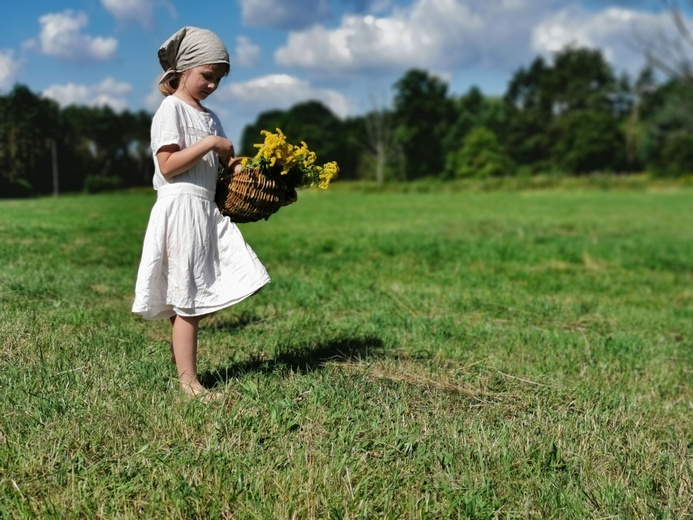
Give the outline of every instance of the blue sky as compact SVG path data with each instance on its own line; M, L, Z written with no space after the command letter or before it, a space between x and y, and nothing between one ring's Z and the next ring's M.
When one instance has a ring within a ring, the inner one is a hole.
M244 125L253 121L260 112L275 108L284 109L307 99L319 99L340 116L355 115L389 102L393 83L412 67L422 68L447 80L451 93L464 93L474 84L487 94L503 94L511 75L538 55L548 56L570 42L601 49L617 71L639 72L643 65L642 50L637 48L637 35L673 29L657 0L287 0L30 0L22 2L0 1L0 93L19 83L64 105L73 103L90 105L107 104L117 110L155 110L162 98L155 86L160 71L156 55L158 47L181 26L192 25L211 29L224 40L232 57L232 71L207 104L219 114L229 137L237 141Z

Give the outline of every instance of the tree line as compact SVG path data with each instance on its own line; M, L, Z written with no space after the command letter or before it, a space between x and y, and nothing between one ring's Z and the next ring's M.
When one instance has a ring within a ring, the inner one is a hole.
M689 78L682 76L658 81L654 71L646 67L636 78L617 73L598 50L567 47L548 60L540 56L514 73L503 96L486 96L476 87L461 95L450 95L446 82L422 69L409 70L394 84L392 104L375 106L365 115L342 119L317 100L298 104L289 109L266 111L244 129L239 149L242 155L254 155L261 129L281 128L291 142L306 141L322 161L338 161L341 179L373 179L379 181L405 181L429 177L444 178L505 176L545 173L585 175L597 172L629 173L647 171L658 176L679 176L693 171L693 95ZM5 96L0 96L0 196L17 196L64 191L98 191L117 188L150 185L153 168L149 144L150 114L143 111L117 113L107 107L70 106L63 109L19 84ZM53 171L60 171L57 187Z

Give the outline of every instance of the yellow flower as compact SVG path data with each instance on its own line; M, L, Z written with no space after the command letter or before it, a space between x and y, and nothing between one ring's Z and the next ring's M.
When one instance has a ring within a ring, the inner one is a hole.
M254 158L242 160L243 166L250 165L277 171L282 175L288 175L287 180L290 188L317 186L323 189L327 188L329 184L337 175L339 170L336 162L330 162L322 166L316 165L317 155L309 149L307 143L302 141L299 147L286 142L286 137L278 127L275 134L263 129L260 134L264 136L264 143L254 145L258 150Z
M332 180L337 177L339 169L336 162L328 162L321 168L319 168L319 178L318 187L322 189L326 189L329 185Z

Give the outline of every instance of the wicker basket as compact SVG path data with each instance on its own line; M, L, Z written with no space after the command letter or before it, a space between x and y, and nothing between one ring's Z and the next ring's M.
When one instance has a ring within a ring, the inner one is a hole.
M222 214L229 217L235 223L255 222L263 219L267 220L271 215L275 213L285 204L288 188L284 181L277 175L269 175L258 167L244 167L235 173L234 170L243 158L237 156L222 171L218 180L215 200Z

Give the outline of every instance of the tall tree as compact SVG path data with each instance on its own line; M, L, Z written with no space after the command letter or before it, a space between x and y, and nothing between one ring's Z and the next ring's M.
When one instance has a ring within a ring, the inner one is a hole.
M690 87L690 82L684 78L677 78L668 81L649 97L643 107L643 117L645 125L645 133L643 141L643 153L644 159L649 169L656 174L664 174L670 176L691 173L693 154L689 152L689 146L693 141L693 93Z
M369 151L375 159L375 179L377 183L382 184L385 179L385 172L388 161L391 155L391 149L393 141L394 127L392 111L382 102L371 96L371 101L373 106L372 110L365 115L363 119L367 141L367 146Z
M578 110L589 110L610 112L614 110L612 95L616 89L615 75L611 66L605 59L599 50L571 47L569 46L555 54L550 73L547 78L546 93L550 100L553 113L559 115L566 112Z
M510 154L517 163L523 165L531 165L538 169L543 169L550 159L551 138L548 129L553 119L552 106L552 100L547 87L549 83L550 67L542 57L536 57L528 68L520 68L511 79L504 97L508 119L508 124L500 133L500 140L505 143Z
M132 113L128 111L117 113L108 107L69 106L62 112L67 130L64 137L73 151L71 159L79 165L78 169L70 168L65 173L68 183L75 188L89 178L92 185L106 186L139 185L150 182L152 170L149 146L149 130L152 116L144 112Z
M504 127L506 122L505 107L500 99L485 97L478 87L472 86L467 93L453 100L454 112L454 121L443 140L443 148L446 160L445 167L446 176L456 176L456 155L469 133L476 128L488 129L493 133L495 138Z
M451 173L457 177L470 177L485 178L497 176L508 176L514 174L514 165L495 135L491 130L483 127L474 127L469 133L459 150L449 155L449 165Z
M625 77L620 80L622 96L628 99L623 104L624 115L623 120L623 132L625 139L625 166L630 171L637 171L641 170L643 163L642 151L645 137L647 112L651 97L656 92L657 86L655 81L654 72L651 68L647 67L639 73L637 79L632 83Z
M669 16L669 21L667 25L645 34L640 31L636 32L636 41L644 54L649 66L672 78L676 77L693 79L693 30L686 19L685 10L680 0L660 0L663 9ZM687 0L688 6L693 7L693 1Z
M447 84L438 78L418 69L414 69L407 72L395 85L394 111L395 125L395 141L402 151L404 178L409 179L440 175L444 168L443 140L450 126L453 113L451 100L447 97Z
M255 122L245 127L242 134L240 155L254 156L257 150L253 145L263 141L261 130L273 131L277 128L281 129L286 136L288 141L296 145L305 140L311 150L315 152L319 162L337 161L340 168L340 178L353 178L358 158L357 144L353 142L345 133L345 124L327 107L319 101L309 101L294 105L288 111L274 110L266 112L260 114Z
M0 104L0 175L11 183L21 180L39 192L52 192L51 153L51 141L58 138L60 131L60 114L58 105L51 100L42 98L34 94L26 86L16 85Z
M512 79L504 99L507 107L510 120L505 130L501 132L502 141L507 144L511 154L518 163L542 169L555 165L561 154L556 150L565 150L572 143L593 142L586 136L576 136L574 132L586 132L596 134L596 128L590 129L583 121L599 121L599 127L603 129L606 124L617 128L625 111L619 85L611 67L598 50L576 48L570 46L553 55L552 63L548 64L541 58L537 58L528 69L520 69ZM581 146L580 150L588 155L580 160L573 158L570 164L581 170L586 165L594 165L594 157L605 157L589 146ZM610 160L599 169L610 168L615 162ZM585 113L585 116L574 116L575 113ZM566 167L565 163L558 161L559 166ZM624 146L620 145L618 149L620 154Z
M265 130L274 132L276 128L284 129L284 123L287 119L287 115L286 111L280 110L270 110L259 114L255 122L245 126L242 133L240 146L236 151L237 155L252 157L258 152L254 145L262 142L263 138L260 132Z
M638 39L649 65L667 77L668 81L651 98L647 114L643 114L643 119L646 124L644 143L642 150L648 167L657 174L676 175L691 170L690 161L693 157L688 151L693 140L693 128L690 122L693 118L693 98L691 94L693 78L693 27L685 14L693 5L693 0L659 0L669 18L670 24L656 32L645 35L639 34Z
M32 93L26 86L18 85L5 96L0 96L0 180L4 180L4 184L15 184L19 181L30 186L36 193L44 194L53 192L53 152L56 151L60 192L83 190L86 177L107 178L109 186L150 184L153 170L149 145L149 133L151 122L151 115L143 111L133 113L126 111L118 113L106 107L70 106L62 109L53 101ZM3 186L0 196L8 196L7 186Z
M618 121L608 113L591 110L580 110L570 112L557 119L553 126L553 133L555 137L555 143L552 149L554 163L564 172L576 174L587 174L595 172L614 171L622 170L624 163L625 148L623 144L625 140Z

